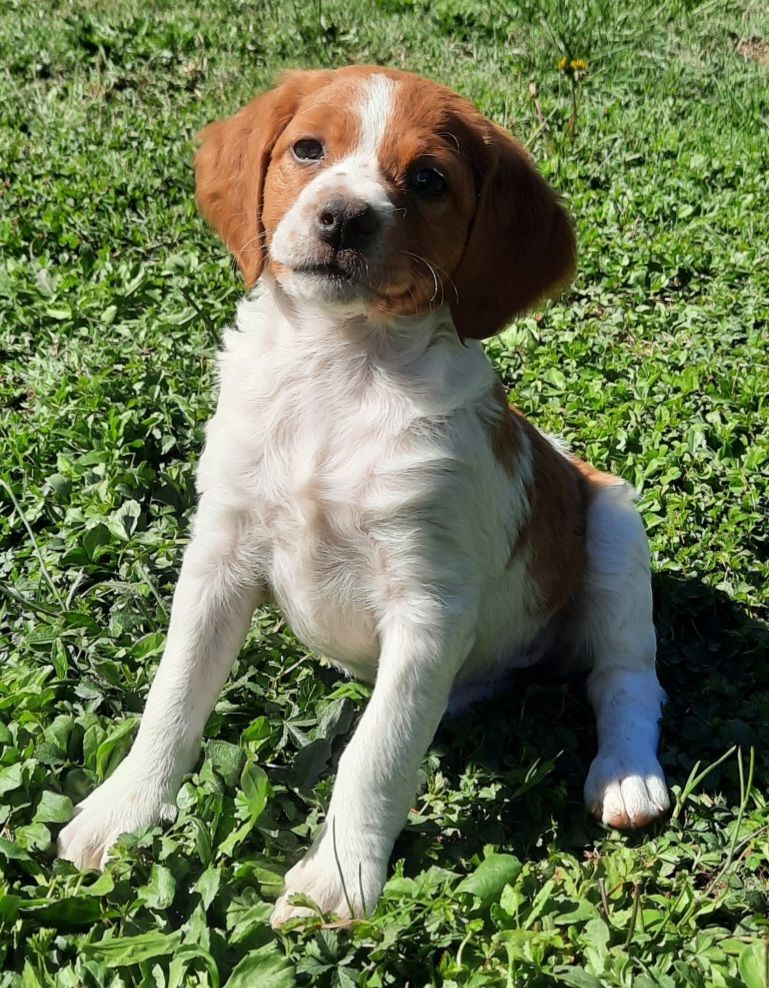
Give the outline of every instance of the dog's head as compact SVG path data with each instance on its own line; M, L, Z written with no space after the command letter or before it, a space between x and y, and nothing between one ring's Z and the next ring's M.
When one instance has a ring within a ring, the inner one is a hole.
M290 72L278 85L229 118L204 128L196 161L197 201L203 214L233 252L248 287L256 281L266 266L289 296L368 314L372 318L421 313L447 303L462 338L484 338L500 330L510 319L568 282L574 267L575 246L571 222L552 191L510 134L483 118L474 107L451 90L412 74L369 66L330 70Z

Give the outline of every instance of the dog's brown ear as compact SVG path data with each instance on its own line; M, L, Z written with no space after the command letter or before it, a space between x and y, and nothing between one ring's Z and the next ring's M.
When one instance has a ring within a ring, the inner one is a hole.
M209 125L198 134L201 145L195 158L196 202L202 214L234 255L247 287L251 287L260 276L265 260L264 231L261 218L264 184L273 148L278 139L295 114L304 95L323 84L330 73L322 71L299 71L286 74L278 86L255 99L233 116Z
M575 240L571 220L552 189L532 165L526 151L502 128L486 123L487 133L476 151L474 165L479 187L477 208L463 256L453 275L456 292L451 308L457 331L462 339L488 337L499 331L516 315L530 308L539 300L565 286L573 275L575 264Z

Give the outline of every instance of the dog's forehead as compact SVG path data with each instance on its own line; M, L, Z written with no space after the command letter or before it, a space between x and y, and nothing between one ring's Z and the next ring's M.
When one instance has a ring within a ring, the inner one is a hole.
M356 71L335 71L330 81L305 96L286 132L289 140L304 135L322 137L334 151L352 153L363 157L387 159L394 165L400 159L443 149L455 150L456 138L450 131L455 130L452 124L463 108L457 97L450 104L445 98L448 91L426 79L408 74L374 68L362 68Z
M292 141L303 136L322 139L327 146L337 152L357 150L370 155L375 155L382 136L391 125L396 112L395 97L399 84L396 80L381 73L364 74L333 77L331 81L306 94L297 109L285 132L285 139Z

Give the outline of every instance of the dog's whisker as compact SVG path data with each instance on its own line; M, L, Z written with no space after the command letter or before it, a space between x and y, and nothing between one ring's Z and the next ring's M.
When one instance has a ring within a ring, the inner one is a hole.
M407 250L402 250L401 253L411 257L425 265L433 278L434 286L434 291L428 303L433 303L440 290L441 294L441 303L443 299L443 287L434 267L427 259L420 255Z

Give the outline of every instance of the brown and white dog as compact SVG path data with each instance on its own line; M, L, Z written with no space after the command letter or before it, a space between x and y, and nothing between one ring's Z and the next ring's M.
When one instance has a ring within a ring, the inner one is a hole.
M81 804L60 838L59 854L83 866L102 866L117 835L174 816L177 787L196 760L205 723L260 602L276 600L300 640L374 686L370 702L341 759L325 824L307 854L289 873L272 918L275 925L303 911L288 901L293 892L309 894L323 910L360 915L375 907L394 843L415 797L419 765L448 703L554 651L584 659L590 667L589 694L598 721L598 750L585 783L586 805L597 816L614 827L640 827L666 811L669 796L656 755L662 691L656 678L648 547L629 487L571 457L512 410L479 342L572 276L575 250L571 221L520 145L452 91L410 73L365 66L292 73L234 116L206 127L196 162L198 207L237 258L250 293L238 308L236 327L225 332L218 407L210 423L198 473L199 507L174 599L167 644L133 748L112 776Z

